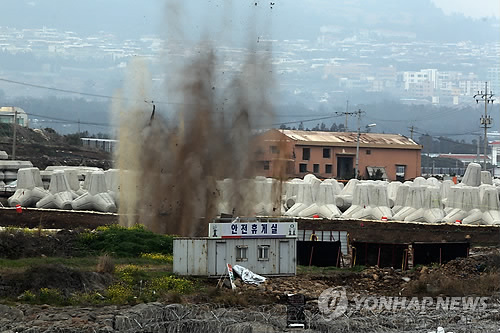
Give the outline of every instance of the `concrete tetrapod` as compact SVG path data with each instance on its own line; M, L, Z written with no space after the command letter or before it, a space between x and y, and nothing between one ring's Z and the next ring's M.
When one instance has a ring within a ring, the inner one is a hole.
M120 194L120 170L118 169L111 169L104 171L105 175L106 185L109 192L109 193L115 202L115 205L118 206Z
M329 219L338 217L342 214L335 204L335 191L338 189L334 183L324 181L319 185L319 189L316 201L308 207L300 212L299 215L301 217L313 217L314 215L318 215L321 217Z
M493 185L492 177L491 173L488 171L481 171L481 184Z
M468 186L479 186L481 183L481 166L477 163L472 162L468 164L467 168L463 177L461 183Z
M441 200L443 204L446 208L447 204L449 195L450 197L451 190L450 190L453 185L454 187L454 182L451 180L444 180L441 185Z
M286 216L299 216L300 212L308 207L313 203L312 190L311 184L303 182L303 183L299 184L297 198L294 205L288 210L285 213Z
M303 181L303 180L296 178L290 181L286 182L286 189L284 201L284 203L283 204L286 212L289 209L296 203L299 189L301 183L302 185Z
M104 172L102 171L95 171L90 174L88 185L88 192L84 194L73 200L72 205L73 209L78 210L94 210L104 212L116 212L116 206L111 196L107 191Z
M343 218L372 219L379 220L383 217L390 219L392 215L387 196L387 189L386 184L379 182L360 182L356 187L354 191L352 204L342 215Z
M490 186L484 190L482 198L482 202L481 204L483 212L482 220L482 224L489 225L500 225L500 202L496 188L494 186Z
M256 215L266 216L271 215L274 210L273 205L272 195L273 185L276 180L271 178L257 177L255 183L255 193L257 201L254 207L254 212L255 210Z
M336 204L339 209L343 211L349 208L353 202L353 198L354 190L359 181L359 180L354 178L350 180L349 180L347 184L342 190L339 195L336 196L335 201Z
M392 208L393 215L394 215L400 211L403 207L405 207L407 197L409 192L410 186L410 184L405 183L398 186L396 195L394 203L394 205Z
M428 185L428 183L426 179L422 177L417 177L413 180L413 184L417 186L423 186Z
M441 186L441 182L440 184L439 180L434 177L429 177L426 181L426 185L431 186L437 187L440 188Z
M438 223L442 221L445 215L442 204L441 199L440 191L439 187L430 186L428 187L424 187L424 198L423 207L418 209L409 215L405 217L404 221L426 222L431 223Z
M340 215L344 218L352 218L354 214L366 208L365 205L368 201L368 183L358 182L353 185L353 188L351 205ZM349 185L349 182L346 187L346 189Z
M55 170L52 175L49 187L49 193L43 198L36 203L36 208L53 208L64 209L68 210L72 209L72 202L74 198L75 193L71 189L65 173L63 170Z
M405 206L400 209L393 217L393 220L404 221L406 217L423 207L425 192L425 186L412 185L409 189L405 203ZM404 186L402 185L400 188Z
M78 173L76 169L63 169L67 180L71 190L74 194L75 195L74 199L79 196L85 193L85 191L81 188L79 179L78 178Z
M402 184L401 182L397 181L392 181L394 182L390 182L387 186L387 195L389 203L389 207L392 208L396 205L395 204L397 196L398 189Z
M393 215L390 207L389 200L387 194L387 188L388 184L381 182L377 182L373 187L373 194L370 198L371 216L376 220L381 220L384 216L384 218L391 219Z
M474 221L481 217L482 213L480 209L480 193L478 187L464 186L453 186L451 190L452 190L452 194L450 198L453 200L452 204L454 208L450 210L447 214L443 219L443 222L450 223L456 222L457 220L461 221L470 215L469 221Z
M17 175L17 188L15 192L8 200L9 206L13 207L19 204L24 207L29 207L33 206L49 192L43 189L43 184L40 176L40 172L38 168L23 168L18 170Z

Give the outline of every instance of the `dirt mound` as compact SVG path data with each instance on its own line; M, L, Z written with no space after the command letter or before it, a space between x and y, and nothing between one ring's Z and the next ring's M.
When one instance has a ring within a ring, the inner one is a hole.
M63 136L50 129L33 129L22 127L18 127L16 131L16 159L23 160L28 160L32 162L34 166L43 169L50 165L86 166L97 167L108 169L112 167L112 154L95 149L89 149L80 145L80 141L77 135L71 135ZM0 124L0 150L6 151L9 155L12 154L12 126L9 124Z
M446 264L443 268L448 274L463 277L475 276L479 275L484 272L496 272L500 271L500 250L497 249L490 252L474 254L467 258L459 258L451 261Z
M14 229L0 232L0 258L15 259L31 257L50 256L67 257L75 254L78 250L78 232L73 232L65 230L60 231L54 234L39 234L35 232L26 232L22 230L16 230Z
M51 264L47 265L42 265L33 267L24 272L0 275L0 297L16 295L20 294L27 290L34 292L38 292L41 288L58 289L66 297L75 292L99 290L105 289L112 281L112 276L109 274L103 274L92 272L83 272L58 264Z

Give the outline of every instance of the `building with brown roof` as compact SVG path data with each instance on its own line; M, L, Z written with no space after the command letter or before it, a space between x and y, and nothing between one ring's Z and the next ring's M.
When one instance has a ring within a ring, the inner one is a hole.
M356 159L357 132L330 132L270 129L256 137L254 151L256 162L256 174L268 177L283 178L302 177L308 173L312 173L323 178L349 179L354 176L355 163ZM359 177L365 179L375 178L375 176L390 180L408 180L420 176L421 164L421 152L422 146L407 137L397 134L361 133L359 143Z

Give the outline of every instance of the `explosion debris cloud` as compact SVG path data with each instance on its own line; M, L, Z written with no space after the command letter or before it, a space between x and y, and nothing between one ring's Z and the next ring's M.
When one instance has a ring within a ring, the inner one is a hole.
M255 130L263 128L272 120L272 109L270 99L272 84L272 72L270 62L270 51L260 51L253 47L246 51L246 58L237 70L224 66L224 60L217 57L217 45L207 41L203 41L194 47L187 46L183 49L193 56L183 60L183 65L172 68L173 61L166 59L169 66L165 77L167 90L163 96L154 97L167 103L154 104L149 85L151 81L145 64L139 60L130 65L131 71L122 95L135 101L130 103L116 102L113 108L118 126L119 148L116 155L117 167L121 170L120 179L121 185L119 210L122 225L144 224L155 232L190 236L204 234L204 225L200 217L212 218L218 213L216 208L220 195L216 182L228 178L232 179L233 194L230 199L229 205L236 215L250 215L255 199L252 192L240 186L249 178L253 178L254 165L251 140ZM180 9L179 3L170 2L166 10L174 8L177 15ZM178 26L168 31L179 31ZM179 20L167 20L174 23ZM166 45L173 45L167 41Z

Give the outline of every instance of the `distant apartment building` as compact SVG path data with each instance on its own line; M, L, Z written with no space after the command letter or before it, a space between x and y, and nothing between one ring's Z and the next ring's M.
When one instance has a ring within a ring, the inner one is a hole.
M322 178L351 179L354 175L356 158L357 132L332 132L285 130L272 129L256 137L254 144L254 151L256 163L256 173L265 177L285 178L302 177L308 173L312 173ZM407 180L420 176L421 154L422 146L410 139L401 135L395 134L361 133L359 142L359 177L366 179L371 178L376 170L381 170L384 177L390 180Z
M490 85L491 89L492 92L498 96L500 95L500 64L499 64L495 67L488 68L487 75L487 79ZM484 88L484 84L483 82L483 86Z
M19 125L24 127L28 127L29 123L28 116L25 111L21 108L20 107L8 106L3 106L5 107L0 107L0 123L4 123L10 124L14 123L14 118L16 119L15 122Z
M424 83L425 82L430 82L432 87L433 88L437 88L437 69L423 69L419 71L407 71L399 73L399 79L403 84L403 88L406 90L410 90L411 86Z

